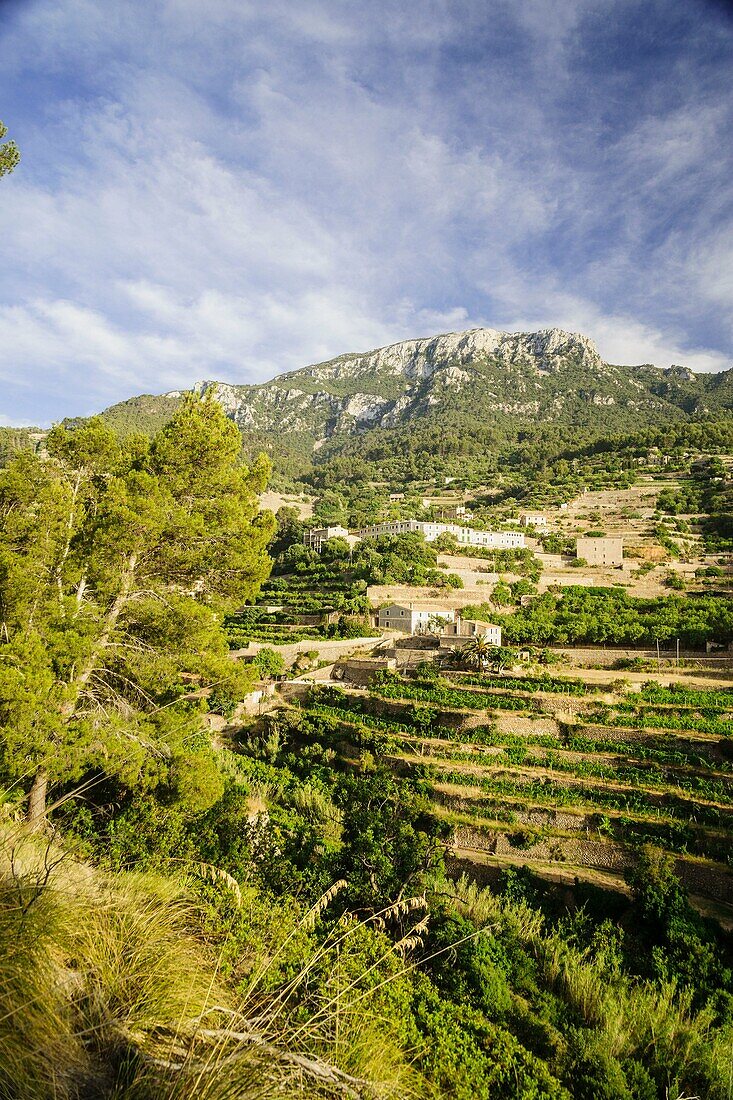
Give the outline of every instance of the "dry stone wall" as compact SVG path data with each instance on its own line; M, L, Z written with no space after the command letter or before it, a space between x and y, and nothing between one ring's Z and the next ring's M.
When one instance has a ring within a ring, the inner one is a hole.
M502 734L531 737L540 736L549 736L561 740L561 730L557 719L544 717L532 718L511 712L499 712L494 719L494 723L498 732Z

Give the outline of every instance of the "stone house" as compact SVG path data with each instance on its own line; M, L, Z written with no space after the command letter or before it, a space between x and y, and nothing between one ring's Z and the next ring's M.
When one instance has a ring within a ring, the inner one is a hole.
M378 610L376 614L376 624L379 629L395 630L410 635L417 634L440 633L440 625L436 620L441 619L451 623L455 621L456 613L454 609L446 610L427 603L411 603L409 604L392 604Z
M311 529L304 533L303 538L303 544L321 554L324 543L330 539L338 537L343 538L348 538L349 534L348 530L340 525Z
M576 545L576 556L583 559L590 565L599 566L614 567L622 565L624 560L623 549L623 539L619 537L578 537Z
M447 626L442 633L440 640L441 646L454 648L475 637L484 638L488 644L495 646L502 646L502 628L498 625L479 620L468 619L457 615L455 620Z

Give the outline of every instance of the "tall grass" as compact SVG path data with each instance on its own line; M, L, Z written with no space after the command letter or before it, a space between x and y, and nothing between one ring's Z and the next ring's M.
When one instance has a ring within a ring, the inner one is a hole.
M542 915L524 903L502 898L462 876L454 885L457 908L479 925L491 921L497 929L523 942L527 951L537 960L545 985L561 997L582 1029L593 1036L594 1049L622 1063L633 1058L650 1068L665 1096L690 1100L695 1094L708 1100L733 1100L733 1023L715 1027L716 1014L712 1006L694 1007L694 993L671 980L660 984L633 979L623 974L602 949L595 952L576 947L560 934L544 926Z
M271 991L265 978L270 956L239 993L222 975L201 931L200 913L182 879L135 873L108 875L72 859L55 841L8 826L0 836L0 1099L5 1100L226 1100L255 1100L286 1097L415 1098L427 1092L393 1034L369 1005L370 982L361 981L365 968L344 947L361 933L357 922L347 922L333 941L317 949L295 977ZM388 939L372 933L392 958L387 970L398 977L405 964ZM301 919L293 934L313 926L332 893ZM385 970L382 958L373 973Z

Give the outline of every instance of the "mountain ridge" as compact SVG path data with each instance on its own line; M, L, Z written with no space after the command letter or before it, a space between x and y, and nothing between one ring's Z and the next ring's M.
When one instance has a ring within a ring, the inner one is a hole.
M212 390L243 431L304 432L315 435L315 442L346 432L373 427L391 428L443 405L462 406L461 391L480 391L481 403L498 414L532 419L548 410L548 403L560 412L564 396L600 406L661 412L671 404L689 414L699 402L730 380L731 371L718 375L696 375L686 367L618 366L604 362L591 338L554 327L527 333L508 333L488 328L479 328L392 343L364 353L349 353L277 376L268 382L246 385L207 380L195 383L192 389L201 394ZM179 397L182 391L172 391L167 397ZM676 398L688 400L684 409Z
M592 338L555 327L531 332L508 333L485 327L400 341L367 352L348 353L282 374L262 384L239 384L210 380L193 383L192 390L201 394L212 391L241 430L246 453L265 450L281 468L295 468L343 453L374 456L370 461L395 451L429 453L449 437L452 453L474 454L485 449L506 450L528 436L588 442L603 436L628 434L681 421L733 416L733 369L714 375L696 374L684 366L616 365L603 361ZM120 431L155 431L172 413L184 391L174 390L162 395L143 395L110 407L101 414Z

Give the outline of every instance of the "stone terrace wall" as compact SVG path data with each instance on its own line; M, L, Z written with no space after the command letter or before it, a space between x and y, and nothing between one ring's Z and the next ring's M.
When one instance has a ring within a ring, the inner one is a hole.
M553 652L566 659L572 664L581 667L596 667L613 668L616 661L640 659L657 661L657 649L647 649L591 647L551 647ZM733 668L733 654L727 654L722 650L719 655L709 655L703 650L680 650L680 659L688 661L707 669L722 668L726 669ZM661 650L660 654L661 666L668 671L674 670L676 661L676 650Z
M497 731L501 734L511 734L519 736L549 736L559 740L562 734L556 719L543 717L533 718L512 712L498 712L494 719Z
M459 847L498 856L521 857L531 870L533 862L556 863L560 866L583 867L620 873L634 865L634 854L618 844L596 840L543 838L526 849L513 845L507 834L466 827L456 829L454 841ZM698 894L729 904L733 903L733 874L725 867L701 863L679 856L675 861L675 871L685 888L694 894ZM501 869L474 862L468 857L451 853L447 861L448 872L459 873L464 872L481 884L490 884L496 881Z

